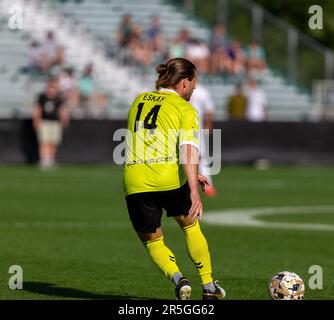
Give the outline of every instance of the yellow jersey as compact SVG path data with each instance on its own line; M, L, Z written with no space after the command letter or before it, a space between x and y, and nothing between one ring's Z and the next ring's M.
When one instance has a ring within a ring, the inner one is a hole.
M162 90L142 93L138 96L131 107L128 114L128 123L126 141L126 158L123 170L123 182L125 195L144 192L163 191L176 189L182 186L188 180L182 166L179 162L179 149L182 144L191 144L199 149L199 118L196 109L174 91L169 89L160 89Z

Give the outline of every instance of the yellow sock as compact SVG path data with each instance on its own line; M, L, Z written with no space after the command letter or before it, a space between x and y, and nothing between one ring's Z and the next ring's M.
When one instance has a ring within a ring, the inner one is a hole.
M198 219L194 224L183 229L186 239L189 254L194 263L199 275L201 279L202 284L206 284L213 281L212 276L211 260L207 242L200 228Z
M168 279L172 280L172 277L175 272L179 272L179 269L176 263L175 257L171 250L165 245L163 240L163 236L162 236L154 240L145 242L144 244L153 262L165 275Z

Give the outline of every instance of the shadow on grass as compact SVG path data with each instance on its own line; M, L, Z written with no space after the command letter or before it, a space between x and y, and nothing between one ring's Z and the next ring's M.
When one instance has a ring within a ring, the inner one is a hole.
M100 300L133 300L131 299L140 300L152 300L152 298L132 296L122 295L106 294L102 294L91 292L70 288L59 287L55 284L40 282L34 282L24 282L23 289L25 291L40 294L56 297L63 298L87 299Z

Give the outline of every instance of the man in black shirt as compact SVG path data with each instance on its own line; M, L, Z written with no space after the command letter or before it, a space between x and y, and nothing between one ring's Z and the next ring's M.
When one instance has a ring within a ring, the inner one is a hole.
M55 163L55 159L57 148L62 139L62 129L68 127L69 123L69 115L63 99L60 95L58 89L58 80L54 78L50 78L47 83L46 91L38 96L37 99L33 114L33 124L38 136L39 143L40 165L42 168L47 169L53 167Z

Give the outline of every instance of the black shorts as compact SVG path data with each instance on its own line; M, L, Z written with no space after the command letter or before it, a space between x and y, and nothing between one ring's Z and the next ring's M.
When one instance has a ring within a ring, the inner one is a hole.
M182 187L173 190L137 193L126 196L126 201L130 219L135 230L144 233L154 233L161 225L161 221L163 209L167 212L167 216L169 217L173 216L188 215L191 206L190 189L187 182Z

